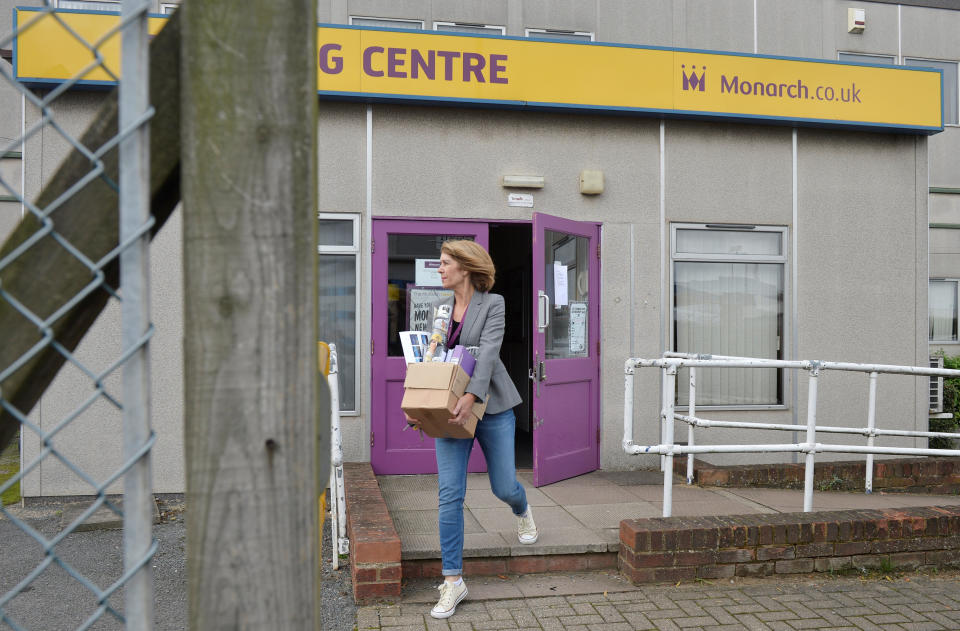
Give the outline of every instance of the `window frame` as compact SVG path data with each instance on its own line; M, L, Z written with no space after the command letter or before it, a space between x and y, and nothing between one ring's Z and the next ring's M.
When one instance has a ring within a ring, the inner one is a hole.
M168 2L160 2L160 13L163 15L169 15L173 13L176 9L180 7L180 3ZM167 9L171 9L168 13Z
M456 27L461 26L490 30L492 35L495 33L501 36L506 36L506 26L495 25L476 23L443 21L433 21L433 31L440 31L438 26L452 26ZM460 35L478 35L478 33L467 32L459 33ZM457 33L457 29L441 31L447 33Z
M349 254L354 255L355 267L355 287L360 288L361 278L360 213L318 212L317 220L327 220L352 221L353 246L339 245L317 245L318 257L328 254L338 255ZM360 370L360 336L361 332L360 319L360 294L358 290L355 294L355 344L354 359L356 368L354 377L355 405L353 410L340 410L339 415L345 417L356 417L361 415Z
M927 327L929 330L930 309L929 300L930 290L929 285L933 282L937 282L954 283L955 303L957 310L954 315L960 327L960 278L944 277L930 277L928 280L928 322ZM937 346L952 345L960 345L960 331L958 331L958 338L946 340L934 339L928 337L928 344Z
M374 20L390 22L401 24L415 24L420 26L415 27L397 26L398 29L421 30L425 30L425 21L421 19L403 18L381 17L362 15L350 15L348 18L348 25L364 27L367 25L359 25L354 23L354 20ZM389 26L381 26L379 27L368 27L371 28L392 28Z
M120 14L122 6L122 0L69 0L73 2L78 2L86 4L94 3L94 2L102 4L115 4L117 8L116 13ZM101 9L87 9L74 7L72 8L61 7L63 0L56 0L56 9L62 9L66 11L95 11L107 13L108 12Z
M584 31L576 31L561 29L531 28L525 28L525 37L530 38L532 37L536 38L540 34L550 33L574 35L589 36L589 42L595 42L595 33ZM569 40L544 38L550 41L575 43L582 40L573 39Z
M780 352L784 356L789 348L788 341L792 333L789 328L790 299L789 278L790 251L789 227L772 225L670 222L669 262L667 275L669 312L668 325L668 347L675 352L676 318L676 309L674 292L675 272L675 262L709 262L774 263L782 266L783 296L781 319ZM732 231L774 232L780 234L780 255L752 255L677 253L677 230L704 230L713 232ZM780 368L778 372L779 388L783 396L782 403L760 404L733 404L713 405L696 403L697 410L789 410L787 395L790 376L787 370ZM677 403L677 409L688 410L688 406ZM684 387L678 380L677 388Z
M837 50L837 61L844 63L861 63L857 61L840 59L840 54L853 55L864 58L888 59L892 62L890 64L878 63L878 65L895 67L899 65L897 62L897 54L866 53L853 51L843 51ZM865 59L864 59L862 63L870 63Z
M956 98L958 111L957 112L957 122L948 123L944 122L944 127L960 127L960 61L957 60L915 56L901 56L901 66L911 66L907 61L908 59L921 62L927 61L945 63L950 63L956 66L957 72L955 77L957 88ZM943 118L945 122L948 114L943 111ZM916 67L933 68L932 66L912 66ZM936 68L938 71L943 69Z

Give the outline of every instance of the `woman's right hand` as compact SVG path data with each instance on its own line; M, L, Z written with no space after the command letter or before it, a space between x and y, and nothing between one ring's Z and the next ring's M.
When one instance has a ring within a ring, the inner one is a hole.
M420 421L411 417L404 412L404 415L407 423L414 429L420 429Z

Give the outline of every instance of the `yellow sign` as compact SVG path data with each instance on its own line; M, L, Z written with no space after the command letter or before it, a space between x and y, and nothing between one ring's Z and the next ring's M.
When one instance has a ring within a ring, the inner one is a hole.
M526 39L331 26L320 26L318 45L318 91L323 96L372 100L413 100L473 103L481 105L546 109L615 110L688 117L723 119L756 119L861 128L882 128L929 133L942 131L941 73L937 70L856 64L714 52L592 43L550 42Z
M120 75L120 16L116 14L95 13L58 9L55 16L39 8L19 8L14 9L14 29L17 33L13 51L14 74L18 80L28 85L44 85L57 84L78 77L80 86L112 85ZM151 16L148 20L148 33L155 36L167 22L165 16Z
M406 102L449 102L491 107L635 112L641 114L728 120L764 120L785 123L927 133L942 131L942 76L940 70L869 65L704 51L590 43L559 42L506 37L374 29L334 25L318 26L317 91L324 98ZM98 13L58 11L56 18L38 8L15 9L14 69L18 80L31 85L56 84L78 76L80 85L112 84L119 73L119 15ZM165 17L150 17L150 34L160 31ZM106 69L95 65L94 48L101 54Z

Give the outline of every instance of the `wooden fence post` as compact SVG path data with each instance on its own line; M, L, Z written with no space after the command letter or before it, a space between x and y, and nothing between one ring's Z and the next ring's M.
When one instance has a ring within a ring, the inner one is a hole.
M316 0L206 0L182 4L182 176L185 292L185 439L187 466L187 561L190 629L319 629L319 546L317 538L317 314Z

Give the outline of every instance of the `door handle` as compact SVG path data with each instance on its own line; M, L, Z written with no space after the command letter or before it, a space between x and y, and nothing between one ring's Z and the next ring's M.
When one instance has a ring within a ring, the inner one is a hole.
M549 295L542 290L538 290L538 329L540 333L544 332L549 325L549 314L550 300Z

